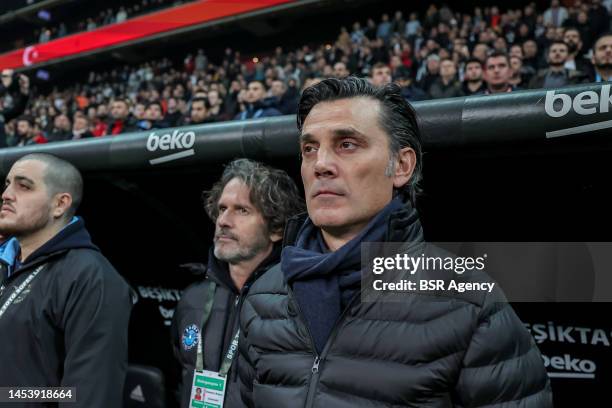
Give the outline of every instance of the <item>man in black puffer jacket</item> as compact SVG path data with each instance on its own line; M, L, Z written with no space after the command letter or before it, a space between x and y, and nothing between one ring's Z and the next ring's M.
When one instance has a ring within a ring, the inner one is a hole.
M240 369L243 399L248 405L259 407L507 407L544 408L553 407L550 386L540 353L531 337L497 288L479 296L455 296L451 293L440 294L406 293L400 301L363 302L360 296L361 266L361 243L366 242L423 242L423 235L417 212L413 207L421 171L421 142L414 112L401 96L400 89L393 83L377 89L363 79L350 78L343 80L327 79L303 92L298 111L302 160L301 172L305 190L308 218L294 220L286 229L280 264L270 270L253 285L242 307L240 351L245 360Z
M226 363L227 375L227 385L223 407L228 408L242 407L237 371L241 359L226 360L239 327L238 320L242 302L252 284L279 260L282 232L288 218L303 210L303 203L295 183L285 172L248 159L240 159L232 162L227 166L221 178L206 195L205 209L215 225L214 247L210 249L207 267L201 266L207 277L185 289L174 315L171 332L174 352L181 366L180 407L192 407L190 400L194 371L198 363L198 345L201 350L201 369L218 372ZM204 403L196 400L194 407ZM208 305L210 313L204 313Z

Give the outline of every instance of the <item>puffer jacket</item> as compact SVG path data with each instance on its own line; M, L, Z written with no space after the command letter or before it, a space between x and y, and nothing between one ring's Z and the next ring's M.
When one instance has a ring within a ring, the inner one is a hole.
M553 407L550 385L540 353L532 338L498 289L476 296L452 296L440 293L429 294L417 293L403 294L402 301L380 302L362 302L359 294L354 297L338 320L321 354L317 353L297 301L278 264L255 283L245 299L241 313L241 329L240 350L243 360L239 373L242 384L241 395L247 405L258 407L335 407L339 408L370 407L505 407L544 408ZM290 244L295 241L295 234L303 221L294 219L288 225L284 243ZM402 229L396 229L387 235L387 242L407 242ZM408 207L408 218L419 223L416 211Z

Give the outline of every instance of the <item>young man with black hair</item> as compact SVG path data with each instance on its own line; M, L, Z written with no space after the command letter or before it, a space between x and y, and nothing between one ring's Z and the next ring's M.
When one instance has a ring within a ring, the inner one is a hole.
M505 93L513 91L515 89L510 82L513 72L510 65L510 61L507 54L498 52L494 52L486 57L484 71L484 77L487 86L483 93L487 95L490 94Z
M529 89L537 89L542 88L551 89L555 89L569 85L583 83L588 81L587 75L579 71L566 69L564 66L569 54L569 47L564 41L553 41L548 48L547 60L549 65L548 68L538 71L529 84Z
M75 216L83 195L83 183L79 171L71 164L52 155L37 153L25 156L14 163L6 177L0 212L0 234L9 239L0 246L0 332L2 336L0 380L0 387L74 387L76 402L67 404L76 408L99 408L118 407L122 405L122 393L127 367L127 332L132 303L129 287L92 241L82 218ZM30 407L34 405L18 402L9 405L16 407Z
M592 82L599 82L612 81L612 33L606 33L599 37L595 42L593 46L592 62L594 67L594 73L591 79Z
M279 116L283 114L280 111L274 107L274 101L266 100L266 94L267 90L263 82L255 80L248 83L243 102L244 104L244 110L236 115L234 119L237 120L254 119L266 117Z
M486 88L486 86L483 80L483 74L482 63L477 58L471 58L466 61L464 71L464 77L462 89L464 94L468 96L471 95L483 93Z

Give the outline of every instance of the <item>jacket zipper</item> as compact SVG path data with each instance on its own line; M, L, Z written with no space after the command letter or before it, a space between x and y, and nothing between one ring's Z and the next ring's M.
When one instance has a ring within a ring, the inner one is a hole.
M313 353L315 357L311 369L311 375L308 388L306 401L304 407L308 408L313 406L316 386L318 385L319 375L319 368L321 361L325 359L329 349L334 340L340 326L347 312L352 306L356 299L361 295L361 291L354 295L335 323L328 339L320 355L316 350L314 339L297 301L289 284L287 284L288 292L292 302L296 305L296 311L299 317L302 321L310 338Z
M235 296L234 307L234 323L235 323L232 327L232 338L230 338L230 347L231 345L231 341L233 341L233 331L237 324L239 328L239 320L241 305L246 292L251 285L245 284L238 294ZM232 382L236 382L238 380L238 376L239 366L238 368L239 360L239 354L234 359L232 366L233 370L229 370L232 374L231 378ZM240 353L237 349L235 353Z

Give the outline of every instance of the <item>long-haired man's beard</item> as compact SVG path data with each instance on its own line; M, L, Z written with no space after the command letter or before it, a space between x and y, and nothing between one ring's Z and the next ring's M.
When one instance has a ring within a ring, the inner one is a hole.
M567 42L568 50L569 53L572 54L578 50L578 46L572 42Z
M258 234L249 242L245 242L244 236L241 242L232 234L222 230L220 233L226 235L235 240L235 244L228 248L227 245L217 245L216 240L214 247L214 254L216 258L227 263L234 264L250 260L269 247L270 243L267 233Z

